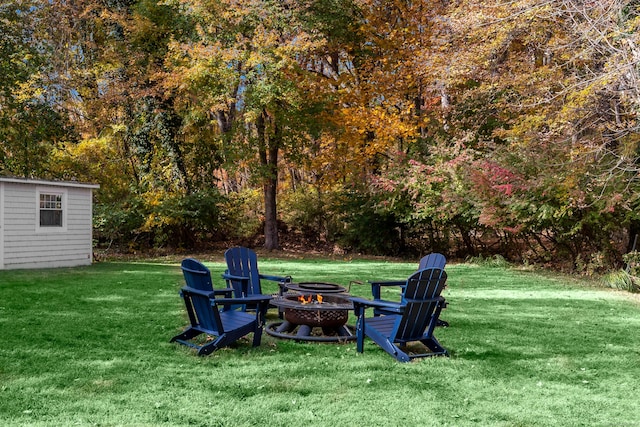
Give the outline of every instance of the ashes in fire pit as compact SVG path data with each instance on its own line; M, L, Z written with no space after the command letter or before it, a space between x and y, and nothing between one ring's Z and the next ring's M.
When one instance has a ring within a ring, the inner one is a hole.
M355 339L354 335L346 325L349 311L353 309L353 305L347 297L333 295L324 295L320 293L310 294L286 294L275 298L270 302L282 310L284 317L284 322L271 324L266 328L267 333L276 337L310 341L343 341Z

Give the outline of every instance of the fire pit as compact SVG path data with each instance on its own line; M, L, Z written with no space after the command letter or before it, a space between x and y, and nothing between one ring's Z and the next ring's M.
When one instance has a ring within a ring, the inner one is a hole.
M343 293L347 292L347 288L344 287L337 284L330 283L316 282L302 282L300 283L282 283L281 288L282 292L291 291L303 293L334 294L332 293Z
M282 338L310 341L343 341L355 339L354 335L346 325L349 310L353 310L353 305L349 299L343 296L333 295L324 295L320 293L311 293L309 294L287 294L278 296L271 300L271 304L280 308L284 316L284 321L268 325L266 329L268 334Z

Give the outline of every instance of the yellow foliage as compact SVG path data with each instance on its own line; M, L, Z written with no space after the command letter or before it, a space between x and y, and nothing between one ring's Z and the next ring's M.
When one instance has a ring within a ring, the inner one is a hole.
M51 164L60 169L62 173L73 170L77 179L81 181L98 183L102 186L99 192L103 200L117 199L123 194L127 194L130 183L130 178L127 174L127 159L119 151L114 135L117 135L118 127L114 127L115 132L102 137L85 139L76 144L69 144L57 148L52 155Z

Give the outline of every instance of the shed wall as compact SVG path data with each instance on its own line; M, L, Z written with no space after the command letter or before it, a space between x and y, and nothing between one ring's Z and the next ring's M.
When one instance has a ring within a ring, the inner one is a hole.
M63 213L66 217L64 229L42 229L38 227L38 190L62 191L59 187L16 183L5 183L4 194L4 269L64 267L92 264L92 189L68 187L63 189L66 194L66 202Z

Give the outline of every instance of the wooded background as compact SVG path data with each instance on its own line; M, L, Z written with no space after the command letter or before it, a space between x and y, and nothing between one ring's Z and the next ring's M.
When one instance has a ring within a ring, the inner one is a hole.
M96 195L95 224L98 244L128 250L152 247L205 248L217 242L248 242L274 249L287 244L372 254L407 255L439 250L451 257L499 254L518 261L555 264L572 269L596 270L619 264L639 230L639 135L637 115L640 105L638 28L640 1L520 0L509 1L359 0L17 0L0 4L0 174L96 182L102 186Z

